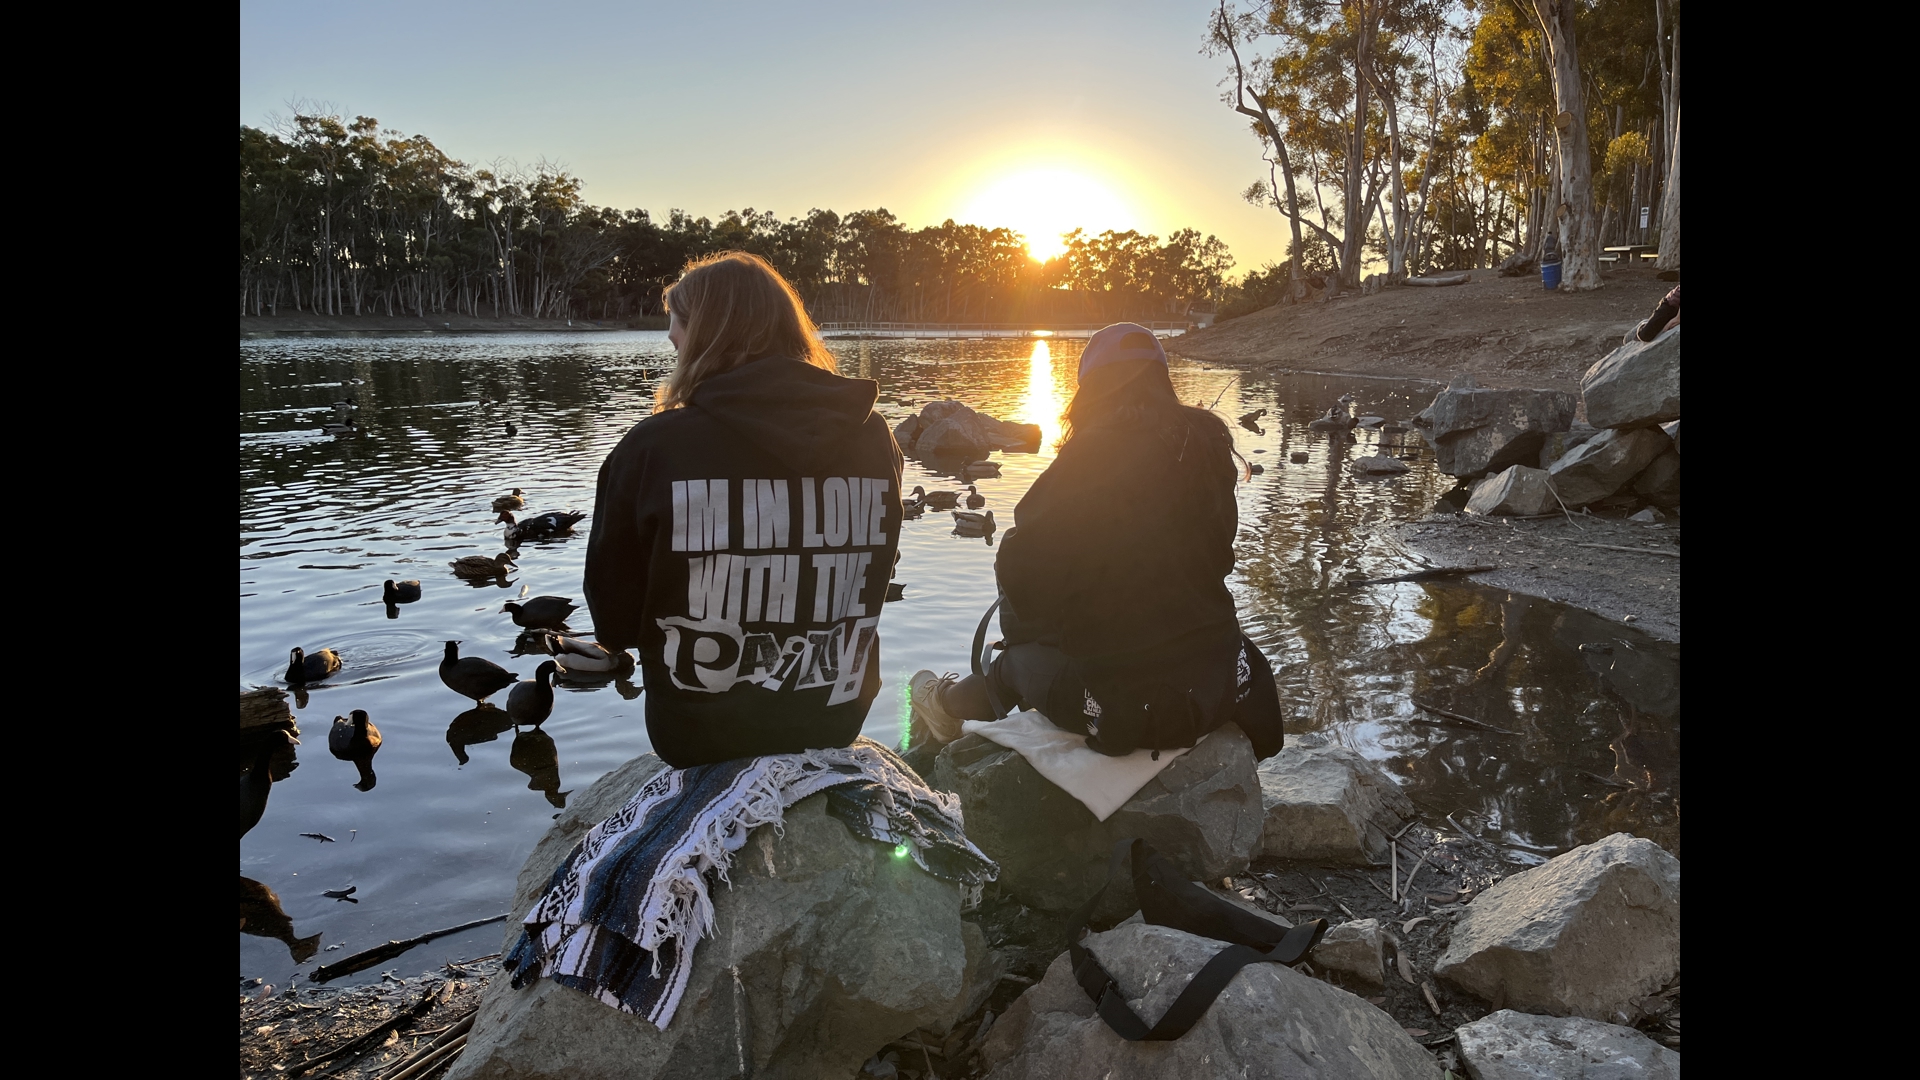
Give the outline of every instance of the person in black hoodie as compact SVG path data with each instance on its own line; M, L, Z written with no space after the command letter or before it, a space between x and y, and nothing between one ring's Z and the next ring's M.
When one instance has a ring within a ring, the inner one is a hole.
M665 296L678 363L658 393L654 415L638 423L608 456L600 471L583 587L601 643L638 650L646 688L646 722L656 753L678 768L750 756L849 746L857 736L880 684L877 624L899 542L902 457L883 418L873 411L878 384L839 376L794 290L763 259L729 251L693 263Z
M1016 526L1004 537L996 563L1005 647L983 676L940 676L923 669L910 680L910 706L936 742L956 738L961 720L994 720L1015 702L1040 711L1058 727L1088 736L1089 747L1106 754L1183 747L1232 719L1240 723L1261 759L1279 751L1282 736L1271 668L1241 632L1225 580L1233 568L1237 517L1235 483L1246 476L1225 423L1209 411L1181 405L1170 382L1165 351L1147 328L1123 322L1094 333L1080 359L1078 390L1065 415L1068 432L1055 459L1015 508Z

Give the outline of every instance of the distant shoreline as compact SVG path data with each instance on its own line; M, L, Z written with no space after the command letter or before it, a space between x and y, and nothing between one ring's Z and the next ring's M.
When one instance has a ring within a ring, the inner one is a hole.
M630 320L542 319L523 317L477 317L451 314L424 318L410 315L325 315L307 312L268 316L241 316L240 337L393 335L398 334L460 334L516 332L593 332L627 330L666 330L665 317L638 317Z

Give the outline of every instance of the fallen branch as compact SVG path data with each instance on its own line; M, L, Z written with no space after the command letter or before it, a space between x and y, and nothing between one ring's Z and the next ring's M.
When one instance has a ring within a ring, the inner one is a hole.
M1640 554L1657 555L1675 558L1680 558L1680 552L1618 545L1578 542L1568 541L1573 546L1620 551Z
M1491 565L1434 568L1406 574L1373 579L1350 579L1345 582L1346 588L1392 583L1409 582L1460 576L1500 569Z
M1517 732L1498 727L1472 717L1435 706L1410 697L1411 703L1423 710L1486 731L1507 735L1517 735Z
M311 982L324 983L336 978L363 970L399 956L415 947L438 938L507 919L509 914L502 914L427 933L410 939L390 941L382 945L352 955L333 964L320 966L308 977Z
M1404 279L1402 284L1409 286L1426 287L1441 287L1465 284L1470 280L1470 274L1466 272L1420 277L1411 276Z
M316 1080L340 1072L361 1058L384 1045L388 1035L402 1026L414 1024L435 1005L446 999L451 994L451 983L442 983L440 987L422 994L421 998L410 1007L370 1030L327 1053L287 1067L284 1076L295 1077L327 1063L343 1057L348 1059L316 1075Z

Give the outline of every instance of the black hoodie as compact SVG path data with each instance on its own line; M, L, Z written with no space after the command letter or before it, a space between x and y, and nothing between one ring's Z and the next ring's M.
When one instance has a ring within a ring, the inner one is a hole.
M601 467L583 587L599 640L612 648L638 647L647 692L646 723L656 751L675 768L756 755L851 745L879 688L877 623L899 543L901 455L883 418L873 411L878 384L839 376L795 360L770 357L705 380L686 404L637 423Z

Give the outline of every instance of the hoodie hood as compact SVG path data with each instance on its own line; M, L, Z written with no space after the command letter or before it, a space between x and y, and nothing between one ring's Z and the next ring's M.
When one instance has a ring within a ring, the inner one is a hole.
M802 362L780 357L771 357L749 363L700 383L690 398L689 407L700 409L723 427L753 445L804 470L813 470L844 457L842 447L856 437L872 415L879 388L874 380L847 378Z

